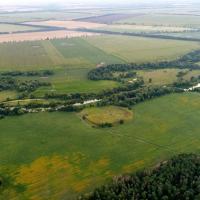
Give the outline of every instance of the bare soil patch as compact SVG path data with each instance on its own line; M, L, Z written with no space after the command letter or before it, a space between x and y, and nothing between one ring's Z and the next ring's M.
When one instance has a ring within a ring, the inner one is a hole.
M74 31L63 31L63 30L61 31L37 32L27 33L9 34L4 34L0 35L0 43L7 42L17 42L28 41L43 40L52 39L65 38L82 37L97 35L99 34L91 33L82 32Z
M79 21L58 21L50 20L48 21L31 22L29 22L25 24L34 25L46 26L59 27L63 27L69 29L73 29L86 28L90 29L91 28L99 28L105 26L105 24L89 22Z

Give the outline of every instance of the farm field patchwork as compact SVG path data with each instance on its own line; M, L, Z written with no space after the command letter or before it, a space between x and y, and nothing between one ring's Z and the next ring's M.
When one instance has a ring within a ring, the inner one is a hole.
M134 62L143 62L174 59L192 50L199 48L199 44L194 42L190 42L163 40L142 38L121 36L94 36L86 38L77 38L50 40L40 41L18 42L0 44L0 71L17 70L45 69L59 68L63 66L68 67L94 67L98 64L102 63L107 64L113 63Z
M29 198L40 200L49 199L60 199L64 196L69 199L73 199L76 195L90 190L94 187L103 183L113 176L122 173L128 173L144 167L151 166L160 161L166 159L174 154L185 152L200 152L199 119L200 111L200 107L199 103L200 97L198 93L171 94L170 95L145 102L133 107L133 119L121 125L106 129L93 128L81 120L77 114L71 113L49 113L29 114L18 117L9 117L0 121L1 131L0 139L1 151L0 156L1 172L11 178L12 182L2 194L2 198L6 197L18 199Z
M79 195L91 193L95 188L108 183L112 180L116 181L137 171L154 168L173 156L182 153L195 153L200 155L200 47L200 12L200 7L187 2L178 4L163 3L131 4L117 3L101 5L68 2L60 3L55 0L48 2L49 6L44 6L41 0L41 5L14 7L0 7L0 146L0 200L75 200ZM143 198L150 199L151 194L140 192ZM115 194L111 191L111 200ZM185 38L196 38L191 41ZM189 191L183 195L191 195ZM170 36L178 37L171 40Z

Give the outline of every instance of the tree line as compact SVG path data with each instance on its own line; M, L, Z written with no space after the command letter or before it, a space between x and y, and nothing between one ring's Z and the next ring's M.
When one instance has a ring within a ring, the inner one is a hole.
M11 76L15 77L20 76L25 76L29 77L34 76L39 76L41 77L46 76L50 76L54 75L54 72L51 70L43 70L39 71L10 71L2 72L0 75L3 76Z
M112 182L94 190L92 193L86 194L78 198L80 200L200 200L200 156L195 154L180 154L182 155L175 156L171 159L167 161L160 163L159 166L152 169L146 169L142 170L130 175L124 175L113 178Z
M11 77L1 77L0 82L0 91L9 90L14 90L20 92L25 92L29 93L34 91L38 88L42 86L50 86L51 84L47 82L43 82L36 80L29 80L23 81L15 79Z
M200 50L196 50L185 55L176 60L170 61L165 61L154 63L149 63L151 62L140 64L135 63L123 64L112 64L93 69L88 74L88 79L93 80L113 80L117 81L118 79L114 76L114 72L127 72L133 70L147 70L154 69L152 70L161 69L173 68L184 69L188 69L192 70L196 69L200 69L200 66L195 63L200 62ZM132 74L133 77L136 74Z

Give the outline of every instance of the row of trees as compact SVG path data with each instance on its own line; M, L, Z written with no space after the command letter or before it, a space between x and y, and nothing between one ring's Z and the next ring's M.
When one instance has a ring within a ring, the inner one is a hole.
M113 181L109 184L103 186L95 190L90 194L84 195L78 198L80 200L200 200L200 156L193 154L183 154L173 157L171 160L160 163L159 167L154 168L153 170L147 169L136 173L131 175L125 175L113 178Z
M191 69L189 70L196 69L200 69L200 66L195 63L200 62L200 50L196 50L187 54L176 60L170 61L166 61L155 63L150 63L138 64L134 63L126 64L113 64L101 67L91 70L88 74L88 79L93 80L119 80L114 76L114 72L126 72L133 70L138 70L163 69L170 68L187 69ZM134 76L134 73L130 75Z
M34 76L41 76L39 77L46 76L51 76L55 73L51 70L42 70L40 71L12 71L2 72L1 75L4 76L14 76L12 77L21 76L25 76L29 77Z
M185 91L180 84L178 88L177 85L171 86L145 86L142 80L139 80L131 84L125 84L119 87L111 89L104 90L99 93L86 93L64 94L53 94L55 93L46 94L46 98L49 102L48 101L44 103L40 102L31 102L25 105L21 105L11 106L4 104L0 105L1 110L0 115L2 116L23 114L28 112L32 112L44 109L51 112L56 111L74 112L79 111L84 108L88 106L97 106L102 107L100 106L112 105L121 106L130 108L132 106L144 101L172 93L180 93ZM78 103L82 103L88 100L92 100L94 99L99 99L99 101L90 105L85 104L75 105ZM200 92L197 88L195 91ZM54 101L50 101L51 99Z
M47 82L43 82L36 80L30 80L22 81L15 79L11 77L1 77L0 82L0 91L9 90L15 90L19 92L25 92L29 93L34 91L38 88L42 86L50 86L51 84Z

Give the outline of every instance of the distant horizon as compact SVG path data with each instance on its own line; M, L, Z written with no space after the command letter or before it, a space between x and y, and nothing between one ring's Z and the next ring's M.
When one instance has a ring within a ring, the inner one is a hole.
M39 6L58 5L69 5L73 4L96 5L102 5L111 4L115 5L135 4L143 4L160 3L164 4L165 3L189 3L189 4L194 2L196 3L199 1L195 0L189 0L191 1L183 0L150 0L152 1L146 0L123 0L123 2L119 1L120 2L117 2L114 0L100 1L102 0L67 0L67 3L66 0L23 0L19 1L13 0L7 0L5 1L0 1L0 6Z

